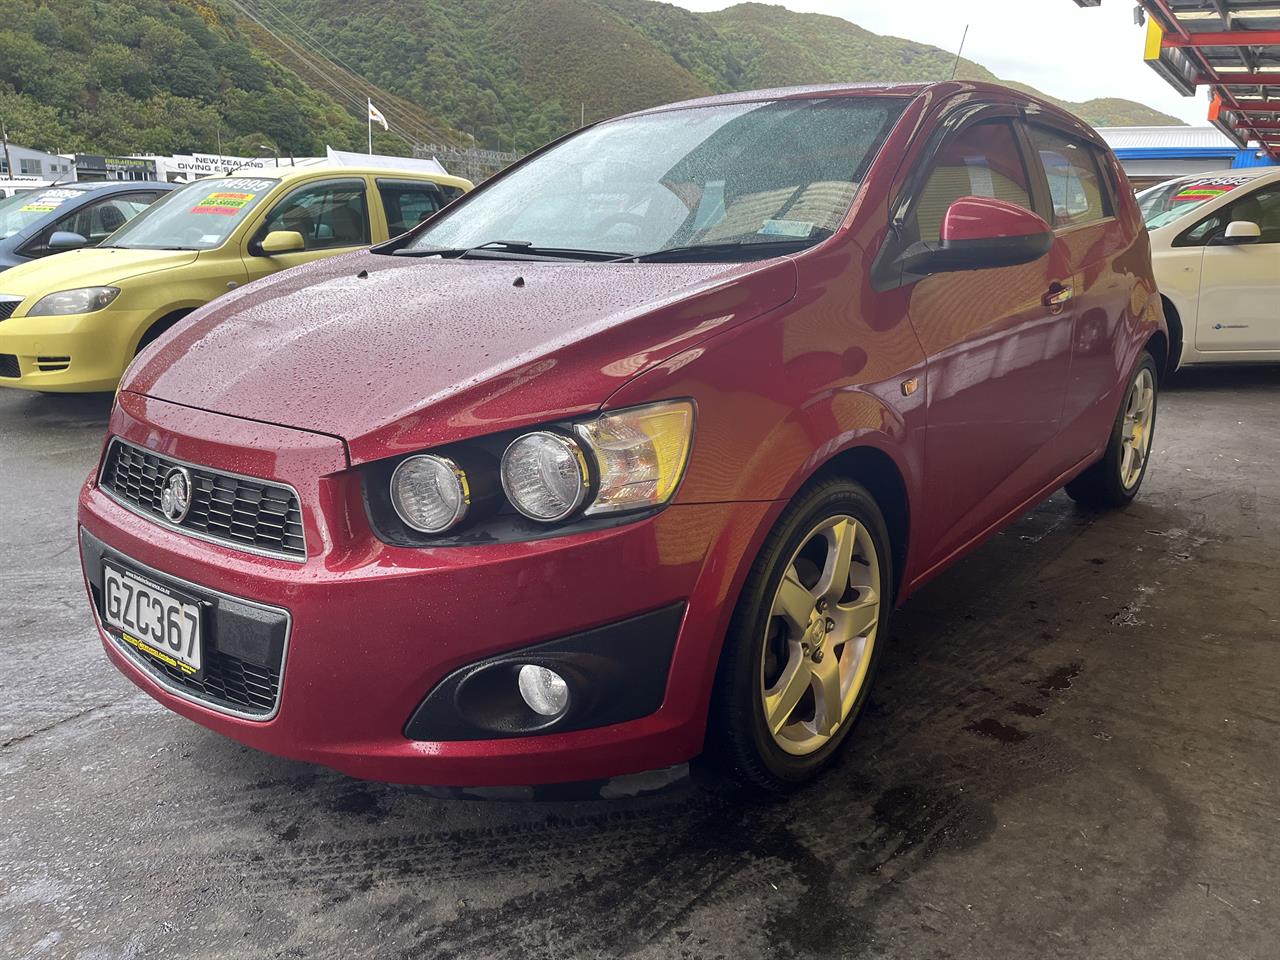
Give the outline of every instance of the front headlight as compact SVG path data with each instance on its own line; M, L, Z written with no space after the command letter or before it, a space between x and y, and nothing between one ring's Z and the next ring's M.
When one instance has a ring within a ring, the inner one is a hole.
M689 461L695 420L694 402L682 398L613 411L572 421L553 423L540 428L484 436L395 460L381 461L362 468L370 519L379 536L387 542L405 546L450 543L485 543L547 536L537 528L575 530L616 523L615 517L629 513L642 514L667 504L675 494Z
M80 314L93 312L103 309L115 300L121 291L117 288L106 286L94 286L62 291L46 295L38 301L28 312L27 316L51 316Z
M588 515L611 513L665 504L672 496L683 474L691 446L693 423L693 407L690 401L674 401L616 411L577 425L576 432L588 445L595 459L599 478L597 494L584 512Z
M502 487L513 506L528 518L542 522L555 522L564 519L576 511L585 498L589 488L588 467L580 446L573 438L548 431L537 431L520 436L509 445L503 455L500 468Z
M411 456L399 464L391 478L391 499L396 512L405 524L416 531L427 533L441 533L458 524L465 516L471 501L466 474L455 462L447 458L429 455Z

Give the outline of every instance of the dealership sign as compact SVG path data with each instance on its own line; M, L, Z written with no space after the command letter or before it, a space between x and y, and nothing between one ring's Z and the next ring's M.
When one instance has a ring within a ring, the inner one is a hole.
M171 173L190 174L199 176L223 173L236 169L246 167L263 168L276 165L272 158L259 158L209 154L197 154L195 155L173 155L165 165Z

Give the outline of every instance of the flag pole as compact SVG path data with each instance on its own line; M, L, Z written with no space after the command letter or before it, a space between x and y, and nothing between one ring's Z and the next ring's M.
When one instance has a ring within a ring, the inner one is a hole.
M372 109L371 98L368 102L367 116L368 136L368 155L372 156Z

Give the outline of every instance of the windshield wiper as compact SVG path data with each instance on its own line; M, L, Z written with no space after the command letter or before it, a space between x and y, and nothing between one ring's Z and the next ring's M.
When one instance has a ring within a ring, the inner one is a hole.
M717 243L695 244L665 248L646 253L620 257L618 262L657 262L687 259L693 262L702 259L733 261L739 259L757 259L756 252L762 256L777 256L799 251L820 241L824 237L806 237L751 241L742 240Z
M407 247L394 251L393 255L412 257L438 256L457 259L462 258L525 260L544 261L589 260L610 261L629 256L618 252L584 249L534 246L531 241L513 241L497 240L466 248L417 248Z

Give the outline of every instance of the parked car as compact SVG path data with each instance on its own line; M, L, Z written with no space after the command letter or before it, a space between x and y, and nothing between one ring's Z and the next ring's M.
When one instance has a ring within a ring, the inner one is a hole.
M59 252L87 246L95 246L174 187L168 183L104 181L57 184L35 189L18 189L0 202L0 272Z
M1209 363L1280 362L1280 167L1263 167L1230 170L1178 178L1155 186L1140 194L1138 201L1151 236L1153 265L1171 338L1173 367Z
M888 635L890 608L1058 487L1089 506L1124 506L1144 480L1167 341L1141 216L1115 156L1090 128L1053 105L993 84L947 82L915 85L830 86L731 94L657 108L588 127L531 155L397 241L295 270L231 294L198 312L133 364L120 389L100 464L82 490L78 523L86 584L107 655L130 679L170 709L251 746L375 779L459 787L597 780L680 765L708 749L734 777L769 791L805 781L829 762L859 716Z
M409 229L472 186L467 180L442 174L313 166L275 169L199 180L182 187L108 237L94 250L78 250L18 267L0 276L0 314L9 311L0 332L0 386L48 392L111 391L134 356L194 309L243 284L286 268L387 240ZM64 238L53 236L48 243L54 246Z
M50 186L53 181L41 180L36 178L24 179L10 179L0 178L0 201L21 193L26 193L44 187Z

